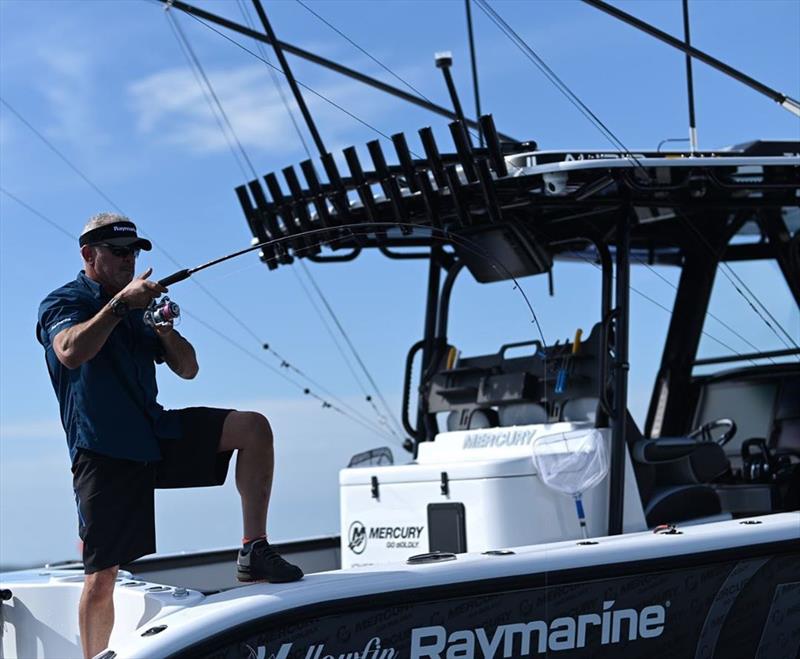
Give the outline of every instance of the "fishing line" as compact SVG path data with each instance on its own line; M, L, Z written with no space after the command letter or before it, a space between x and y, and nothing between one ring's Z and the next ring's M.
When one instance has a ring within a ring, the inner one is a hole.
M387 414L397 426L396 430L403 435L403 430L399 423L394 417L389 406L366 366L341 323L339 319L315 280L311 275L304 261L302 259L298 262L325 306L328 312L362 370L381 401ZM373 403L373 409L380 415L369 395L366 395L367 402Z
M482 258L499 274L505 275L505 279L514 282L513 290L518 290L524 301L532 318L531 323L535 325L541 340L541 350L543 357L543 387L545 404L549 399L547 370L547 345L540 322L528 297L519 282L502 263L492 257L473 241L436 227L400 222L366 222L340 225L335 229L344 229L355 236L355 228L368 235L370 228L408 227L414 229L423 229L431 232L431 238L440 240L444 243L453 243ZM301 231L293 235L271 239L218 258L192 268L183 269L158 281L164 287L185 280L194 274L223 262L262 248L289 242L303 236L330 233L331 227ZM278 256L265 258L266 261L278 261ZM323 239L314 244L325 244Z
M269 72L274 86L278 92L284 106L291 120L298 137L301 142L308 159L312 159L311 153L298 123L292 111L274 68L267 66L268 73ZM249 29L255 32L254 26L251 20L243 0L237 0L240 11ZM271 61L262 42L254 39L257 48L263 59L271 64Z
M299 383L282 371L263 360L257 355L233 340L220 330L185 310L185 314L201 325L241 351L283 379L299 389L305 394L319 401L323 409L330 409L339 413L362 426L362 427L386 438L394 440L393 436L386 434L384 430L359 417L349 414L343 409L327 401L307 387Z
M722 260L702 233L684 213L676 208L676 214L695 234L712 255L720 264L720 270L739 295L747 302L749 306L786 347L800 349L800 347L760 300L735 272L728 263ZM761 313L752 300L758 304L789 340L791 345L787 344L785 340ZM732 278L737 280L753 298L749 299Z
M210 329L243 352L254 358L260 363L279 375L307 394L321 401L324 407L343 413L340 409L326 401L306 387L288 377L277 369L259 358L229 337L223 334L198 317L182 307L183 312L204 326ZM293 370L329 396L340 405L350 410L357 418L351 418L362 425L371 424L362 414L340 399L310 377L289 363L275 351L270 349L270 352L281 360L283 366ZM77 241L77 237L0 185L0 191L55 229L72 240ZM396 439L377 426L367 426L375 432L389 438Z
M249 335L283 364L285 363L316 387L325 392L344 407L349 407L345 402L340 400L317 382L294 366L262 340L255 332L201 282L193 280L195 285ZM25 125L94 190L116 210L123 215L128 215L80 170L39 131L5 100L0 97L0 101L18 117L21 122ZM4 190L7 195L52 226L74 239L74 236L52 221L9 192ZM156 244L154 248L177 267L182 265L166 250ZM236 153L229 140L229 145L238 165L242 168ZM223 130L224 136L228 139L227 133Z
M429 103L434 103L430 99L408 82L358 44L301 0L294 0L310 13L347 41L353 46L379 66L396 79Z
M391 143L391 138L386 134L367 122L346 109L306 84L295 78L297 84L368 128ZM234 39L225 34L200 18L188 12L184 11L184 13L207 28L235 45L242 50L271 67L279 73L285 76L283 71ZM423 158L411 150L412 154L419 159Z
M367 401L369 400L370 396L363 383L359 377L344 349L339 342L339 340L331 328L325 316L300 275L294 267L290 269L309 300L320 321L330 337L337 349L344 362Z
M301 261L304 271L344 338L379 398L384 404L387 413L394 422L399 433L398 438L401 442L402 429L399 423L394 417L383 395L344 329L330 304L312 275ZM204 81L240 150L251 169L253 178L259 178L254 168L235 132L209 80L205 74L186 37L181 30L181 35L192 57L192 60L202 76ZM276 76L274 67L270 64L268 69L272 75L273 81L284 101L284 105L301 137L297 124L283 94ZM371 404L380 423L383 417L375 407L371 396L365 392L366 400ZM239 7L247 23L249 19L240 2ZM283 365L292 366L284 360ZM259 51L265 54L258 43ZM303 144L307 149L304 139ZM173 17L173 22L177 23Z
M176 19L168 10L165 16L176 39L183 53L199 87L219 128L222 133L237 164L245 179L249 178L248 172L241 160L242 155L253 172L255 172L224 111L204 71L185 34ZM221 113L228 127L227 131L219 114ZM236 142L239 148L238 153L231 138Z

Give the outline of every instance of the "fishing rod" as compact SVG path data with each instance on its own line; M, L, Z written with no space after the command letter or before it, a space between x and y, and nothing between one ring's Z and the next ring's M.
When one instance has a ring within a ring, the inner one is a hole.
M355 236L357 228L364 232L370 228L380 228L403 227L414 229L424 229L434 234L441 234L432 238L455 244L485 259L497 273L501 273L514 284L514 289L518 290L523 298L541 338L543 348L547 347L541 326L531 303L519 282L505 266L502 262L494 258L475 242L459 235L455 235L444 229L432 226L427 226L406 222L365 222L339 225L336 229L345 229ZM185 268L157 281L161 286L166 287L185 280L198 272L265 247L291 241L303 236L330 233L331 227L306 230L287 236L266 240L191 268Z
M541 341L541 347L537 352L543 358L543 380L545 400L549 399L548 390L548 348L541 325L529 299L519 282L504 264L487 253L481 246L465 237L456 235L438 227L427 226L406 222L367 222L339 225L336 229L344 229L355 236L358 229L363 233L370 228L389 228L393 227L422 228L431 231L433 239L457 245L486 260L495 271L502 274L514 284L513 289L519 291L531 315L531 323L535 325ZM291 235L267 240L212 260L192 268L182 269L158 281L164 287L187 279L196 273L267 246L294 240L302 236L328 233L332 230L328 227L308 230ZM162 303L154 301L153 305L156 309ZM325 242L321 239L317 244Z

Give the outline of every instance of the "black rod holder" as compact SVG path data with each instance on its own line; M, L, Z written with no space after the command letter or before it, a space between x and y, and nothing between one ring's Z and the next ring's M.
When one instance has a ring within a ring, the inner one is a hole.
M439 216L438 197L434 191L427 173L429 172L421 171L416 174L417 185L421 193L425 207L426 214L432 226L438 228L442 228L442 224Z
M275 173L269 173L263 177L276 207L278 214L282 221L285 228L285 233L292 236L295 236L291 242L294 249L300 251L306 246L306 242L302 236L297 236L300 232L299 228L296 223L289 204L289 200L285 196Z
M414 164L407 143L404 133L398 133L391 136L394 147L397 154L399 163L404 175L407 185L412 192L418 192Z
M394 218L398 223L405 223L407 220L407 213L402 193L396 179L390 172L382 149L378 140L369 141L367 146L376 171L380 179L381 185L385 195L389 201L392 207ZM409 227L401 226L401 232L406 235L411 231Z
M445 175L456 215L459 223L463 227L471 226L471 220L466 210L466 206L462 196L462 187L457 170L455 165L449 165L445 167Z
M335 192L331 199L339 219L341 219L341 223L347 223L351 221L351 216L346 186L345 186L340 174L334 158L331 153L326 153L321 156L321 160L330 185Z
M266 216L266 211L253 206L251 199L246 186L237 186L235 191L252 233L258 243L263 243L269 241L269 237L266 232L261 217ZM264 245L261 250L261 259L271 271L278 267L276 260L274 247L271 245Z
M443 188L448 184L444 173L443 165L431 127L425 127L418 131L429 165L431 171L438 188Z
M491 172L486 161L482 159L478 161L478 174L482 191L486 204L487 211L491 222L498 224L502 222L502 212L498 204Z
M508 169L502 151L497 131L491 113L480 117L481 134L485 138L492 166L499 177L504 177L508 175Z
M248 185L251 194L256 203L256 207L266 213L265 217L268 229L270 234L270 238L279 238L285 235L278 223L277 218L274 212L268 212L270 205L267 200L266 196L262 187L258 181L251 181Z
M454 142L460 163L467 179L471 183L477 181L477 175L475 169L473 156L471 146L467 139L465 130L461 122L456 121L449 124L449 128Z
M333 224L328 208L326 199L314 167L312 161L307 159L301 162L300 166L309 189L313 196L312 201L316 210L321 223L326 227L331 227Z
M297 218L300 226L303 231L311 231L315 229L308 211L306 196L303 191L296 173L293 166L289 165L281 170L289 188L295 210L295 215Z

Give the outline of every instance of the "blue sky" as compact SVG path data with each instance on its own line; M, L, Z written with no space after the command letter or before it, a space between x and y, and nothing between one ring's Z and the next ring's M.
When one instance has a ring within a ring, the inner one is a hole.
M249 244L250 237L232 189L244 181L170 30L162 7L144 0L111 2L0 0L0 93L82 171L162 249L140 258L140 271L152 265L158 278L177 269L166 255L189 267ZM194 317L215 327L228 341L187 315L180 329L197 346L202 372L188 384L164 372L159 379L162 403L169 407L203 404L258 409L271 417L278 439L278 470L269 533L278 540L338 531L337 472L357 450L391 442L308 399L230 341L277 367L259 345L264 342L364 414L375 417L303 291L301 268L283 268L271 273L253 257L244 257L196 277L251 330L245 331L190 281L173 287L171 295ZM46 293L75 276L80 266L76 243L5 195L0 198L0 565L75 557L75 522L67 453L41 351L33 333L38 302ZM652 149L663 139L688 135L683 55L578 1L493 2L495 7L629 148ZM405 351L421 335L426 271L416 262L393 262L370 253L347 265L309 266L393 408L398 410ZM433 100L448 106L446 90L432 59L435 51L453 51L454 75L466 108L472 108L463 2L349 2L308 0L311 7ZM544 149L609 148L604 139L474 7L483 108L506 134L537 141ZM732 1L694 0L691 4L693 44L784 93L800 98L800 3L793 0ZM258 173L272 172L306 157L264 64L190 19L178 17ZM89 216L111 207L5 107L0 106L0 177L4 188L75 235ZM756 139L800 139L800 122L770 100L701 64L694 64L700 148L715 148ZM222 489L161 493L158 499L159 547L164 552L233 545L240 535L236 493L230 483ZM454 293L451 339L465 354L494 351L501 343L532 338L527 308L509 284L478 286L463 276ZM292 57L295 76L385 133L406 131L415 149L417 128L432 125L441 145L449 144L447 121ZM562 264L556 268L556 299L548 299L543 281L522 282L538 311L547 341L570 336L579 325L587 331L594 322L600 283L593 268ZM264 2L278 37L383 79L396 81L295 2ZM633 297L631 408L642 418L668 320L667 313ZM312 95L308 100L329 151L355 144L366 161L365 143L377 136L368 129ZM800 323L769 268L742 266L742 272L791 331L800 334ZM722 287L715 295L716 312L761 346L776 347L767 329L752 320L738 297ZM676 36L683 34L679 0L638 1L615 4ZM634 284L669 307L674 291L650 272L635 272ZM237 2L198 2L211 11L242 21ZM720 328L709 329L717 337L736 342Z

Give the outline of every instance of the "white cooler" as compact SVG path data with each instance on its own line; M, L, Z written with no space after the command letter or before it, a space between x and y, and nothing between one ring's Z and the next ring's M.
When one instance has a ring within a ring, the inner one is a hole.
M342 469L340 475L342 566L347 567L402 561L413 555L431 551L478 552L555 541L582 538L573 498L548 488L538 477L531 458L533 442L537 437L587 427L573 422L439 433L435 441L420 444L417 462L398 466L371 466ZM608 477L582 496L590 537L607 534ZM630 460L626 455L624 531L628 532L646 530L646 525ZM610 441L610 431L603 429L604 440Z

